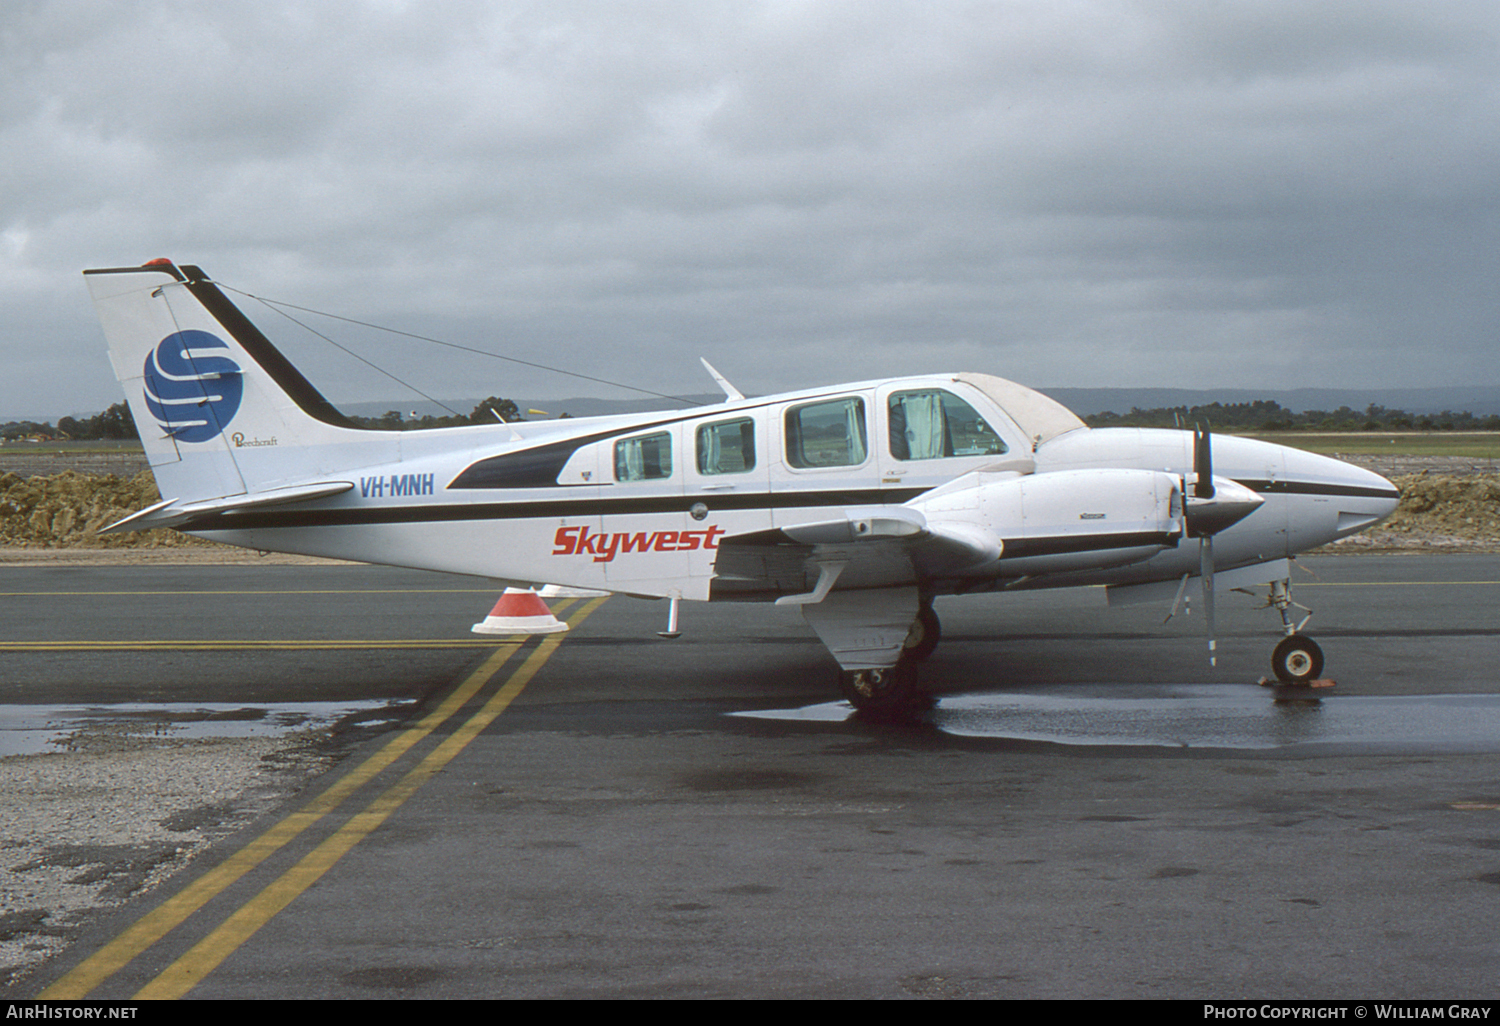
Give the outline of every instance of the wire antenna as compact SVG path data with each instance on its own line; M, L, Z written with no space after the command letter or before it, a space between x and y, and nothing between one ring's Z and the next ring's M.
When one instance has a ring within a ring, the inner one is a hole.
M697 405L697 401L602 378L450 342L303 306L269 299L216 282L220 287L257 301L277 312L384 374L430 399L423 393L376 365L335 342L288 314L286 309L328 318L350 324L520 365L636 392L690 406Z

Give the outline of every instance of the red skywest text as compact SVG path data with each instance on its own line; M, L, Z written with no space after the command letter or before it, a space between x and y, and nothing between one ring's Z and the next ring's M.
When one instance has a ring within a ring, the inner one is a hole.
M619 553L644 552L676 552L718 548L717 539L728 532L715 526L702 531L617 532L612 534L590 534L587 526L558 528L554 540L555 546L552 555L559 556L591 554L596 562L611 562Z

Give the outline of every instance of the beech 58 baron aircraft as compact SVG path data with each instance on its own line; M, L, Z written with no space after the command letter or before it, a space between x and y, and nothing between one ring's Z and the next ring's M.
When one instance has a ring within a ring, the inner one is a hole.
M1264 586L1283 623L1272 666L1281 681L1306 682L1321 674L1323 657L1292 611L1289 558L1377 523L1396 508L1399 492L1384 478L1338 461L1259 441L1182 430L1091 429L1067 409L1029 388L986 374L960 373L867 381L747 399L716 373L726 401L682 411L398 432L359 429L333 408L200 269L159 259L141 267L85 271L113 360L164 500L107 528L113 532L165 527L240 546L661 598L677 601L771 601L796 606L841 667L842 692L858 708L899 712L923 702L915 668L937 643L936 595L1104 584L1111 601L1179 602L1197 577L1211 640L1215 591Z

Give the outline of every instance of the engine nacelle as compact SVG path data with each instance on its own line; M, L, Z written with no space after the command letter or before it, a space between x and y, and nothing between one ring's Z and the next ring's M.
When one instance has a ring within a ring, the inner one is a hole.
M1086 469L1020 476L975 471L909 503L935 521L973 524L1001 541L998 567L1003 573L1020 575L1101 569L1135 563L1177 545L1183 536L1181 479L1163 472L1131 469Z

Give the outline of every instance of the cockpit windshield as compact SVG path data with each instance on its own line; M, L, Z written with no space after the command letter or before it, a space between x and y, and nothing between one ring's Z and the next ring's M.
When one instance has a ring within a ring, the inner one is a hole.
M1040 443L1067 432L1087 427L1084 422L1064 406L1035 390L1003 378L982 374L964 373L956 375L956 379L978 389L999 406L1033 443Z
M960 456L987 456L1004 454L1008 449L996 432L970 404L945 389L930 388L892 393L888 399L890 452L894 458L904 461L933 459Z

